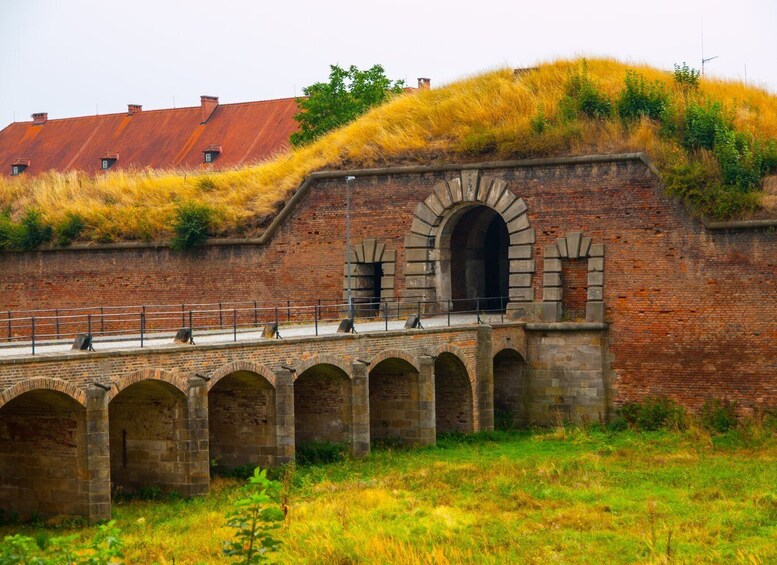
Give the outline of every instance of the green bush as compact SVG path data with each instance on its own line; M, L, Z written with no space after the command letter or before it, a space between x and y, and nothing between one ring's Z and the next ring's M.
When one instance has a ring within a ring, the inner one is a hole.
M649 82L639 73L632 71L628 71L625 78L624 87L617 102L617 108L618 114L624 122L636 121L644 117L656 121L662 121L670 105L669 95L662 83L658 81Z
M753 142L751 138L745 134L731 130L717 132L714 144L714 152L721 168L724 184L744 192L751 190L759 186L762 175L762 153L759 146Z
M566 86L566 96L561 101L561 112L566 120L572 120L578 115L583 115L592 119L606 119L612 116L612 103L608 96L602 92L588 75L586 65L579 72L570 74Z
M530 121L530 125L531 129L534 134L539 135L545 132L549 125L549 122L545 115L543 108L541 106L537 108L537 113L532 117Z
M700 75L701 75L700 71L688 66L687 63L683 62L682 66L675 64L674 67L674 79L676 84L686 92L698 90Z
M73 213L68 213L60 224L56 225L54 229L54 232L56 236L56 244L60 246L64 246L68 245L80 235L85 226L84 220L80 215Z
M733 119L724 109L720 102L708 100L703 104L691 101L685 111L683 142L684 146L689 149L698 149L702 148L712 150L715 145L716 139L719 133L728 132L733 129Z
M122 563L124 556L121 550L123 544L119 536L120 530L115 527L115 523L112 521L98 526L96 534L88 541L84 543L79 543L79 535L60 536L47 539L39 537L37 541L32 538L18 534L13 536L6 536L0 544L0 565L24 564L49 565L71 564L76 565L102 565Z
M640 402L625 403L621 408L619 412L629 425L637 429L647 431L653 431L663 428L678 428L682 426L685 412L683 408L671 400L665 397L648 397Z
M171 241L171 247L180 250L190 249L204 244L207 239L213 219L214 212L208 205L190 201L182 203L178 208L175 222L173 227L174 231L174 236Z
M702 423L708 430L719 432L725 432L735 427L738 423L738 419L736 411L737 405L735 401L712 399L714 400L707 400L703 405L700 411L700 415Z
M327 442L307 442L298 446L296 450L296 463L300 465L314 465L334 463L345 459L348 452L347 445L343 443Z
M33 209L28 209L20 222L14 222L7 214L0 217L0 247L7 249L11 249L24 251L36 249L42 244L50 240L52 236L52 228L44 223L40 211Z
M768 140L763 146L763 160L762 165L764 174L772 174L777 173L777 141L773 140Z

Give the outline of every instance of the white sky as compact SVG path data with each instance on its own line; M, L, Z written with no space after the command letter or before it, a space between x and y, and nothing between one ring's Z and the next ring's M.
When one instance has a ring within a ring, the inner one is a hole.
M15 120L30 120L30 113L47 111L50 118L125 111L127 102L140 103L147 109L199 105L199 94L219 95L221 103L294 96L307 84L327 79L329 64L354 65L364 68L380 62L391 78L403 78L411 86L419 76L432 77L432 87L500 66L521 67L560 57L607 55L631 62L643 62L667 69L684 60L698 69L701 57L701 33L703 17L705 56L721 56L707 65L707 74L740 79L756 84L777 92L777 0L644 0L552 0L523 2L503 0L381 0L288 0L284 1L174 0L0 0L0 128Z

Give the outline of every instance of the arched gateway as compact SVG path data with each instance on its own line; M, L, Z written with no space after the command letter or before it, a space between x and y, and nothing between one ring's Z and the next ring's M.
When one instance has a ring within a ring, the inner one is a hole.
M416 207L410 231L405 237L405 300L409 302L419 300L440 301L439 309L470 310L475 309L508 310L520 315L528 313L534 298L531 280L535 269L533 257L534 231L530 226L525 202L514 195L503 179L480 174L479 170L464 170L459 177L438 182L429 196Z

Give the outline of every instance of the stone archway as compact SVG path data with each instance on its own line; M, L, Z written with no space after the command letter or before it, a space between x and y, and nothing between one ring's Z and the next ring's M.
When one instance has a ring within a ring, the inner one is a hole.
M489 229L497 231L503 223L507 235L491 233L490 241L502 239L506 245L506 259L492 259L491 264L505 264L506 283L500 281L496 287L500 293L506 288L508 301L505 308L515 317L528 317L533 314L534 296L532 281L534 270L533 247L536 235L530 225L525 202L513 194L503 179L481 174L479 170L464 170L455 178L438 182L429 196L416 207L410 231L405 237L405 288L403 298L406 303L421 300L440 302L435 310L448 308L448 302L463 283L454 281L463 277L464 296L486 290L485 283L477 283L478 273L484 273L486 262L485 257L477 264L463 267L463 274L457 274L458 265L453 268L452 261L461 261L454 253L456 237L468 240L465 228L457 237L457 225L470 225L477 232L469 238L471 256L485 247ZM471 279L467 290L467 276ZM500 222L493 221L498 215Z

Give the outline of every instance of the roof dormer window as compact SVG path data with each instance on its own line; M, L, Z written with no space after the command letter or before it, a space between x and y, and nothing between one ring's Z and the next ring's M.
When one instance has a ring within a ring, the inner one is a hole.
M221 145L211 144L203 150L204 159L204 163L208 164L212 163L217 159L221 152Z
M110 169L113 165L118 159L118 152L110 152L105 154L101 158L101 170L105 171L106 170Z
M11 176L17 176L21 174L28 167L30 163L30 159L18 159L11 163Z

